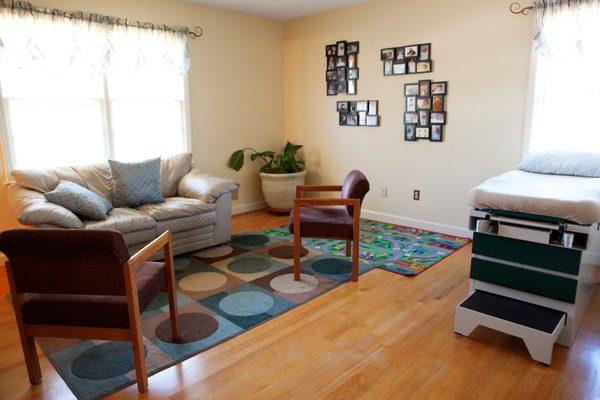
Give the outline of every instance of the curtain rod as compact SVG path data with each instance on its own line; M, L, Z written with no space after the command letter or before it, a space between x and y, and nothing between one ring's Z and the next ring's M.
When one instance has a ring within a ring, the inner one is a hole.
M536 7L532 6L522 7L521 4L520 4L516 2L512 2L509 8L511 13L516 14L518 14L527 15L529 11L534 9Z
M200 26L196 26L193 30L186 26L180 27L173 27L165 25L156 25L149 22L131 21L127 18L123 19L118 17L108 16L99 14L80 11L66 11L61 9L37 7L30 3L25 1L16 0L10 1L0 0L0 8L5 8L33 13L37 13L67 18L107 24L118 25L143 29L154 29L166 31L166 32L181 33L188 35L190 38L195 39L203 36L205 30Z

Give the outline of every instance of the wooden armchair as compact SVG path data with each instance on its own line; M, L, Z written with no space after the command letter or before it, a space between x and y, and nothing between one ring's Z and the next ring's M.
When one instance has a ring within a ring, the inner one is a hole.
M6 269L13 301L13 305L30 382L35 385L41 381L41 372L34 337L95 339L132 342L138 388L139 392L147 392L147 376L140 314L162 290L168 291L172 339L178 341L179 337L174 268L171 233L167 231L130 258L124 239L120 233L112 231L94 231L39 229L16 229L0 233L0 250L7 256ZM162 247L164 248L165 262L146 261Z
M354 170L346 176L343 185L309 186L297 186L293 212L290 214L289 229L294 235L294 277L296 281L300 280L300 269L301 237L313 237L342 240L346 240L346 256L352 255L352 281L358 281L358 270L360 235L360 213L362 201L370 189L369 182L362 172ZM303 192L341 192L341 198L302 198ZM330 206L345 206L343 208Z

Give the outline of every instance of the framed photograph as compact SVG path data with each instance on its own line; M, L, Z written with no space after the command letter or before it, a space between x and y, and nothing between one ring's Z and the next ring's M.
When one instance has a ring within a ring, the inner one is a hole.
M430 135L430 131L429 127L416 127L416 138L419 139L429 139Z
M370 100L369 103L368 115L371 116L376 116L378 113L378 101L376 100Z
M437 142L441 142L443 138L443 126L441 125L437 125L433 124L435 125L431 125L431 130L430 141Z
M429 97L420 97L418 98L417 99L417 103L416 108L419 110L430 110L431 108L431 98Z
M404 53L404 49L403 47L399 47L395 49L395 59L403 61L405 58Z
M351 114L356 114L357 110L357 102L355 101L349 101L348 104L348 113Z
M416 66L417 62L414 60L409 60L407 63L407 73L412 74L416 73Z
M421 80L418 82L419 88L419 96L422 97L429 97L431 94L431 81L429 80Z
M388 76L393 75L393 60L385 60L383 66L384 64L384 76Z
M382 49L381 52L381 60L393 60L395 57L395 49L393 48L390 48L386 49Z
M337 111L340 112L347 112L348 110L348 102L346 101L338 101L337 104Z
M337 80L340 81L345 81L347 78L347 71L345 67L338 67L337 69L336 67L337 75Z
M345 56L346 54L346 42L344 41L340 41L336 43L337 51L337 56Z
M417 100L416 96L406 96L406 110L404 111L409 112L416 112L417 110Z
M435 93L432 97L431 106L431 110L435 112L443 112L444 110L444 95L435 95ZM433 90L433 86L432 84L432 88Z
M359 112L358 115L358 125L361 126L366 126L367 114L366 112Z
M342 126L348 125L347 124L347 114L343 112L339 113L339 125Z
M348 42L346 45L346 54L351 54L358 53L359 51L359 42Z
M348 71L348 79L358 79L359 77L359 69L357 68L349 68Z
M334 70L327 70L326 73L326 80L329 81L336 80L337 78L337 70L333 69Z
M404 85L405 89L405 96L417 96L419 87L417 83L409 83L411 84L406 84Z
M432 124L445 124L446 122L446 117L445 112L432 112L430 116L431 125Z
M432 62L430 61L418 61L416 67L416 72L419 73L428 73L432 71Z
M361 112L367 112L368 110L368 101L357 101L356 104L356 111Z
M393 74L396 75L401 75L406 74L406 63L402 62L397 62L397 61L393 63Z
M356 68L357 64L357 53L347 54L347 64L348 68Z
M333 96L337 95L336 85L336 81L327 81L327 95L329 96Z
M346 56L338 56L336 59L336 67L346 67L347 65L347 61Z
M419 60L422 61L430 60L430 54L431 44L421 44L419 47Z
M357 80L348 80L347 83L347 94L350 95L356 95L357 91Z
M326 56L336 56L337 54L337 47L334 43L333 45L327 45L326 48Z
M418 113L406 112L405 111L404 118L405 116L404 120L405 124L415 124L415 126L418 122Z
M380 120L378 115L367 115L366 120L366 125L369 126L379 126L379 122Z
M356 114L347 114L347 121L346 125L351 126L358 126L358 115Z
M415 141L417 140L416 133L416 125L412 124L405 124L404 129L404 137L405 141Z
M419 53L419 46L417 45L414 45L410 46L406 46L404 49L404 54L405 58L409 58L418 57Z
M347 91L347 82L345 81L336 81L335 84L335 89L337 93L346 93Z
M418 125L422 127L428 126L430 117L429 116L429 111L425 110L421 110L418 112L419 116L419 120Z
M447 82L432 82L431 85L431 94L435 95L436 94L446 94L447 92Z
M335 57L333 56L329 57L327 57L327 69L335 69Z

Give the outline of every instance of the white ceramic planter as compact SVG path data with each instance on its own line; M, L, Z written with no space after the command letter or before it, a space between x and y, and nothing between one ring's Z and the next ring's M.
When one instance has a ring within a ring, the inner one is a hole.
M289 211L293 208L293 204L296 193L296 185L304 185L307 172L306 170L297 173L281 174L260 173L263 194L266 202L270 210L278 212L284 212Z

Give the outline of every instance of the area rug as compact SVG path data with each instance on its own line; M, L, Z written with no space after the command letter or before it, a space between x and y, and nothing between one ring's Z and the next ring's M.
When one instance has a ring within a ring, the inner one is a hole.
M249 232L234 236L229 243L175 258L181 331L185 333L184 344L170 343L167 294L160 294L142 314L142 324L148 373L152 375L271 319L350 280L352 263L343 255L345 242L305 239L301 264L302 272L300 283L293 280L293 250L289 235L283 227L259 232ZM99 399L135 383L134 363L129 343L88 340L54 339L38 339L41 348L78 399ZM379 267L411 275L429 267L459 248L459 239L429 232L363 220L361 228L364 242L361 246L360 274Z

